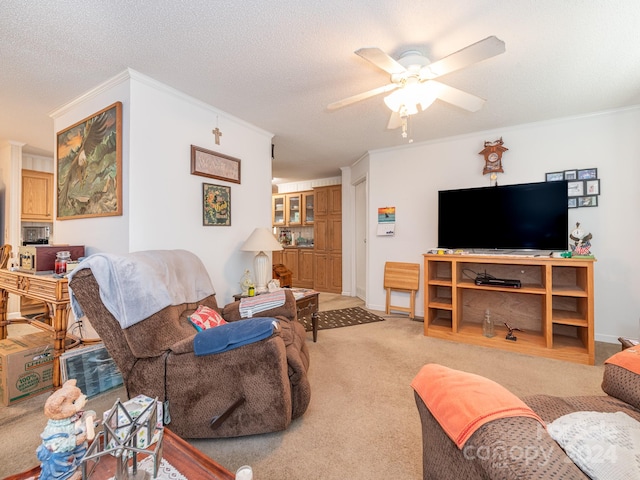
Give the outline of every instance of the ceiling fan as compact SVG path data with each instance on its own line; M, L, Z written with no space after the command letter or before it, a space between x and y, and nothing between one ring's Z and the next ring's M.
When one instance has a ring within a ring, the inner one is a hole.
M403 126L403 137L406 137L407 116L418 113L418 104L424 112L437 98L449 103L472 112L479 110L484 103L484 99L434 80L436 78L505 52L505 43L494 36L490 36L432 63L420 52L413 50L403 53L397 61L377 47L362 48L354 52L384 71L390 74L391 83L344 99L327 105L329 110L335 110L383 93L393 92L384 98L384 102L393 112L386 128L393 129Z

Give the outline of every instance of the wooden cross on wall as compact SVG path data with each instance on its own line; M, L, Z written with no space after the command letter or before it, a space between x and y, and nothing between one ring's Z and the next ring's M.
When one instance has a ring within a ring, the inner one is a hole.
M220 137L222 136L222 132L220 131L218 127L216 127L212 132L215 136L215 143L219 145L220 143Z

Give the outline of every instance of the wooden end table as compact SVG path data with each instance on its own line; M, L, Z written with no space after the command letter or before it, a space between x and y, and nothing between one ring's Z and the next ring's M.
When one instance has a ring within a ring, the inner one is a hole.
M300 318L310 316L311 320L313 337L313 341L317 343L318 322L319 300L319 292L313 290L292 288L291 290L296 298L297 317ZM243 298L247 298L247 295L237 294L232 297L237 301Z
M0 340L7 338L9 323L27 323L44 330L52 333L54 348L53 383L54 388L61 386L60 356L66 349L76 346L81 342L78 338L67 333L70 302L67 279L54 277L53 275L39 275L4 269L0 269ZM47 307L48 312L45 316L51 325L38 320L22 318L21 319L7 319L8 293L44 302ZM66 343L70 338L71 344Z
M164 434L162 457L184 476L189 479L208 480L235 480L235 475L195 448L165 427ZM107 455L101 459L91 476L91 480L104 480L114 476L115 472L115 461ZM4 480L36 480L40 474L40 465L28 471L4 478Z

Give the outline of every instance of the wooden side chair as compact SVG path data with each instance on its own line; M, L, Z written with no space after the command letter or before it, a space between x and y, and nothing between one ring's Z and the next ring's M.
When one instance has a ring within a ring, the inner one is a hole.
M403 312L408 312L410 320L415 318L415 299L416 293L419 287L420 265L416 263L390 262L386 262L384 274L384 287L386 290L386 314L389 314L391 309ZM410 307L391 305L391 290L398 291L408 292L410 296Z
M1 247L0 252L0 269L5 269L7 268L10 257L11 257L12 247L10 244L6 244Z

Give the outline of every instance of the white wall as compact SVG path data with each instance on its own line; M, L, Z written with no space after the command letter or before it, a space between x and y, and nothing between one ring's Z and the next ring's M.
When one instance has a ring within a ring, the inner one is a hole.
M121 253L151 249L187 249L199 256L207 268L217 293L218 302L222 305L232 301L232 295L239 292L239 281L245 269L252 269L254 253L238 250L254 228L271 226L271 134L185 95L135 71L129 70L76 101L64 114L55 117L55 131L60 130L117 101L123 102L123 202L124 212L123 216L59 221L55 225L55 241L86 245L88 253L103 252ZM190 148L192 144L241 159L241 185L190 174ZM202 226L202 183L220 184L231 187L231 226ZM217 125L223 133L220 145L216 145L212 131Z
M367 308L384 310L383 270L385 261L403 261L423 264L423 255L430 248L437 246L437 191L443 189L464 188L490 185L488 175L482 176L484 161L479 153L485 141L492 141L502 137L508 150L503 156L504 174L499 174L499 184L512 184L545 181L545 173L572 169L597 168L601 184L600 205L596 208L569 209L570 227L579 221L582 227L593 234L592 251L598 260L595 266L595 328L597 340L615 343L619 335L637 338L640 313L640 255L634 241L640 234L640 221L636 210L640 202L638 183L640 176L640 107L487 131L436 141L370 152L368 161L354 166L353 182L364 175L361 165L368 167L367 177L369 192L368 207ZM392 237L376 237L377 209L386 206L396 206L396 234ZM421 287L417 301L417 315L424 315L423 292ZM346 224L345 237L353 237Z
M129 223L130 219L129 186L129 169L130 157L129 150L130 128L130 93L129 76L127 72L123 72L53 112L54 128L52 143L55 153L57 149L56 133L75 124L118 101L122 102L122 178L123 215L82 219L58 220L54 222L52 243L64 243L74 245L84 245L86 255L99 252L124 253L129 252ZM54 197L54 211L57 211L57 193ZM57 185L57 171L54 175L54 184Z

